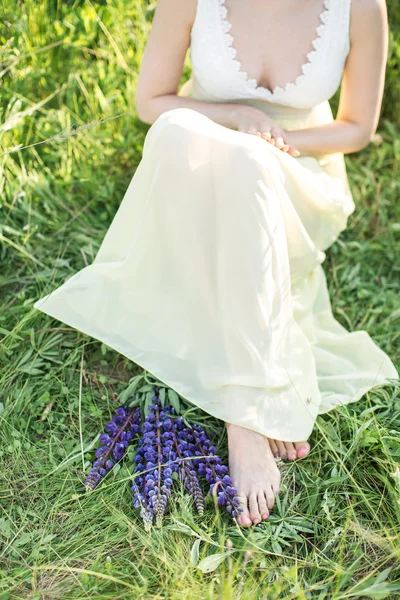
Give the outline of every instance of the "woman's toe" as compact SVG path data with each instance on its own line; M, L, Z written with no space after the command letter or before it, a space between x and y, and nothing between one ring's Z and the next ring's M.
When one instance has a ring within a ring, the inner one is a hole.
M257 524L257 523L261 522L261 516L259 510L258 500L257 495L256 493L251 493L249 499L250 517L253 524Z
M276 443L278 447L279 455L283 461L287 459L287 453L285 445L282 441L278 440L276 440Z
M278 447L274 439L268 438L268 440L272 454L276 459L279 455L279 452Z
M267 501L267 506L270 512L275 504L275 492L270 484L265 488L264 493L265 497Z
M252 523L249 512L248 507L248 505L247 496L243 494L238 494L238 498L240 502L240 506L243 510L240 513L236 520L237 520L238 524L246 527L251 525Z
M270 486L274 495L274 501L277 494L279 494L281 490L280 484L281 482L281 474L279 470L277 470L274 475L275 476L271 477Z
M295 442L295 447L297 455L297 458L304 458L310 451L310 444L307 442Z
M238 523L243 526L246 527L248 527L252 525L252 521L249 515L250 514L244 514L242 513L240 517L238 519Z
M289 460L295 460L297 457L297 452L295 447L292 442L284 442L287 454Z
M264 493L263 491L258 494L258 499L259 511L263 520L268 518L269 516L269 511L266 498Z

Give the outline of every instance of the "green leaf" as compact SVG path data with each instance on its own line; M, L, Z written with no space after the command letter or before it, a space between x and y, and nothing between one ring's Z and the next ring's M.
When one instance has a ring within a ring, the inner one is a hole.
M186 426L186 427L191 428L192 426L190 422L184 417L182 417L183 421Z
M21 372L31 375L38 375L43 373L44 372L40 369L36 368L32 366L27 366L25 367L19 368L18 371Z
M118 473L121 468L121 464L120 463L116 463L112 468L112 472L115 477L117 473Z
M218 553L208 556L198 563L197 568L201 570L204 573L209 573L215 571L218 567L224 560L228 556L232 553L230 551L225 553Z
M399 587L391 585L385 581L393 568L389 567L384 570L375 577L371 577L360 585L353 589L349 596L354 598L363 597L367 597L376 600L383 600L389 597L393 598L393 591L399 591Z
M169 402L176 412L176 414L180 414L180 403L178 394L172 389L168 387L168 396Z
M42 533L42 530L36 530L29 532L25 532L18 536L15 540L12 545L13 548L17 548L21 546L25 546L31 543L33 539Z
M160 388L159 391L159 395L161 403L161 406L164 407L165 405L165 400L166 396L165 392L165 388Z
M24 338L2 327L0 327L0 333L11 337L15 339L23 340L22 339Z
M130 380L130 382L127 388L120 393L119 397L119 401L122 405L123 404L127 403L134 394L135 391L141 379L143 379L143 375L138 375Z
M31 345L36 351L35 338L35 332L33 327L31 327L29 331L30 331L30 337Z
M400 318L400 308L396 310L395 310L388 316L388 320L395 320Z
M148 408L151 403L152 405L153 400L152 399L154 394L152 393L154 392L149 391L148 393L147 391L146 399L144 405L144 413L145 417L147 416L149 412Z
M19 362L17 366L17 369L20 370L21 366L26 363L32 355L33 351L33 350L31 347L22 358Z
M190 552L191 560L192 564L196 566L197 564L198 566L199 558L199 551L200 541L202 541L198 538L199 539L196 539L191 549L191 554Z
M165 528L172 531L176 531L182 534L184 534L190 536L194 536L199 539L199 534L193 530L190 526L177 520L174 517L174 524L169 525Z
M279 554L282 554L282 548L280 544L275 540L272 540L272 547L273 551Z
M301 493L298 493L292 500L292 501L288 507L287 512L288 513L290 513L294 508L296 504L299 500L301 497Z
M12 530L10 521L3 517L1 518L0 519L0 534L2 538L7 538L11 536L11 534Z
M137 395L129 402L128 406L131 407L133 407L138 406L140 402L140 398L139 395Z
M141 392L145 392L152 391L154 394L155 392L155 385L153 384L146 384L140 387L140 389Z

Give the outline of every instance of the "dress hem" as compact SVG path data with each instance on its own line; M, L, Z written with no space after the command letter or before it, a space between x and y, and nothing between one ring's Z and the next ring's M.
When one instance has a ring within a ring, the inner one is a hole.
M69 325L80 332L93 338L105 344L109 347L127 358L146 371L150 373L161 382L175 391L187 402L197 407L218 420L245 428L265 436L269 438L293 443L307 441L314 429L316 417L308 431L297 436L279 436L276 431L272 430L268 431L249 426L235 419L224 419L219 416L217 412L205 409L198 400L188 397L186 392L176 382L172 382L168 376L164 377L154 366L148 367L145 366L145 361L129 355L118 347L118 345L113 345L106 341L94 336L89 330L85 331L80 327L70 322ZM373 389L391 384L391 380L386 379L386 383L382 382L369 386L364 387L354 396L346 402L339 403L325 410L318 411L317 416L324 414L341 406L358 401L363 397L365 393ZM40 307L51 294L41 298L34 303L33 307L58 320L64 321L51 312ZM397 381L393 380L394 384Z

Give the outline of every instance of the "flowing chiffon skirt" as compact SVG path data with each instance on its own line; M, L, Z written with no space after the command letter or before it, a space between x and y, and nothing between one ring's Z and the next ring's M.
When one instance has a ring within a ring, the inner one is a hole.
M142 158L93 263L70 277L65 283L33 304L41 311L101 341L143 367L195 405L218 418L284 441L300 441L308 439L318 415L339 405L359 400L367 390L399 378L394 364L365 331L348 332L333 316L322 263L327 249L346 226L348 217L355 208L348 184L342 153L316 158L304 156L294 158L257 137L221 126L193 109L179 108L165 112L150 126L145 139ZM287 129L307 127L333 120L328 101L307 111L269 104L269 114Z

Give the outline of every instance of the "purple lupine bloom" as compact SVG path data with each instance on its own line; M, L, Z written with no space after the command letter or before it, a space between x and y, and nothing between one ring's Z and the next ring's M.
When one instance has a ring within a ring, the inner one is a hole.
M219 488L217 495L217 505L226 507L227 512L231 514L233 518L237 518L243 510L240 504L236 489L233 485L232 479L228 474L228 468L224 465L219 457L215 455L216 448L213 445L202 428L194 423L192 427L194 440L195 454L201 458L192 460L193 461L198 474L204 476L209 484L209 490L212 495L214 488Z
M235 518L242 510L226 466L222 464L221 459L215 455L215 450L202 428L197 425L186 425L185 421L177 415L174 406L168 405L163 407L159 395L159 388L156 387L152 402L148 407L148 413L141 426L141 415L140 408L120 407L99 438L101 445L96 452L96 457L91 470L84 483L86 490L93 490L107 473L123 457L132 438L140 431L141 435L136 453L133 484L131 488L134 492L133 504L135 508L139 508L146 530L150 529L155 516L156 525L161 526L173 481L172 476L174 471L193 497L197 511L202 515L204 511L204 496L197 476L204 476L209 484L210 494L216 486L220 488L217 497L218 506L226 506L226 510Z
M156 395L152 397L153 403L148 405L148 413L141 429L142 437L139 443L134 461L136 465L134 470L135 478L131 489L134 493L133 503L136 508L141 507L140 513L145 522L145 527L149 527L155 515L157 526L161 525L172 483L172 471L177 469L175 462L176 456L173 446L172 420L167 413L173 414L174 410L172 407L162 409L159 397Z
M221 487L217 497L217 504L220 506L226 506L226 510L235 518L243 511L238 497L236 488L233 486L232 481L228 474L228 468L224 465L219 457L215 455L216 448L211 443L203 429L199 426L195 424L190 427L185 426L184 422L180 417L175 420L179 437L186 442L186 449L184 453L185 457L192 457L189 463L193 469L195 475L200 475L204 476L210 485L209 491L212 493L215 486ZM191 488L197 485L192 483Z
M84 485L87 491L93 490L98 484L102 477L113 468L114 464L122 458L125 453L131 439L139 432L140 426L140 408L119 407L111 422L106 424L105 433L101 434L100 439L101 446L96 451L96 458L86 479Z
M196 508L201 516L204 512L204 497L197 476L196 470L192 461L189 457L195 456L194 438L189 427L180 428L183 420L179 418L174 420L175 445L177 450L177 455L181 459L179 463L179 476L187 489L193 498Z
M203 475L209 484L210 494L217 485L220 489L217 496L218 506L226 506L226 510L235 518L242 511L236 490L228 474L228 470L219 457L215 455L216 448L212 445L202 428L197 425L191 427L186 425L182 418L175 416L175 409L169 405L162 408L157 388L155 388L156 393L152 398L152 403L148 407L149 411L142 426L142 436L134 461L136 474L132 488L134 495L133 503L135 507L141 507L141 515L145 522L145 527L149 529L156 514L156 524L161 525L172 483L171 473L175 472L193 497L196 508L201 515L204 510L204 498L197 475Z

